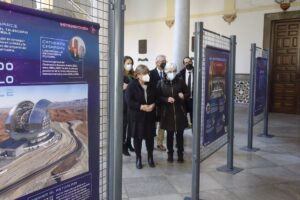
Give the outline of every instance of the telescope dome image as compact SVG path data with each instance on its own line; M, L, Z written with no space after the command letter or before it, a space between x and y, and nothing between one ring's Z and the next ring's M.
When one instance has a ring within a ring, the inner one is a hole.
M23 101L18 104L11 109L7 118L5 124L6 131L12 139L19 141L22 140L26 140L32 143L36 143L43 140L47 138L51 132L50 124L51 120L47 109L51 102L47 100L43 99L34 104L30 101Z
M36 103L29 101L23 101L14 106L9 112L7 117L5 121L5 130L9 137L8 139L0 143L0 157L15 158L25 153L38 148L42 146L48 145L56 140L55 133L50 126L51 122L50 115L48 111L48 108L51 102L45 99L41 99Z

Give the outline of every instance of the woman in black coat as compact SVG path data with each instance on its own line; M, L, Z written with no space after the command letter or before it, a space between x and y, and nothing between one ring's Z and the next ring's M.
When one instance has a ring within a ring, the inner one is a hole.
M134 149L131 144L131 140L130 127L128 127L128 118L127 107L125 97L125 92L127 88L129 83L134 79L133 68L134 61L133 60L130 56L125 56L124 59L124 70L123 89L123 155L128 156L130 156L129 150L134 153Z
M129 83L126 92L126 100L128 108L128 112L129 126L131 129L131 133L134 140L134 145L136 156L136 167L141 170L142 166L142 160L141 155L142 141L144 138L146 142L146 146L148 153L148 163L150 167L155 167L155 164L153 158L154 141L155 131L155 101L157 100L156 93L156 88L150 84L146 84L150 81L149 70L145 65L138 65L135 71L135 77L136 79Z
M177 67L172 63L168 63L165 69L166 77L158 83L157 88L158 95L160 100L161 110L161 118L160 122L161 128L167 130L167 137L168 161L173 163L173 146L174 134L176 131L176 137L178 158L178 162L183 162L183 133L185 128L188 127L187 117L185 107L185 102L184 100L188 98L190 94L186 85L180 76L176 76Z

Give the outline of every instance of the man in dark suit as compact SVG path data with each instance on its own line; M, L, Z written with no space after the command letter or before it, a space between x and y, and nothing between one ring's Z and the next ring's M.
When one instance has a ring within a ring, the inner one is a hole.
M190 94L191 94L189 98L185 100L186 105L186 109L190 116L191 122L192 124L193 120L193 76L194 70L193 63L192 59L189 57L185 57L183 60L184 70L183 68L180 72L180 74L182 78L186 84L189 90Z
M157 89L157 84L159 81L159 80L163 79L165 75L164 70L167 61L165 55L158 55L156 58L156 63L155 61L156 66L155 69L151 70L150 73L150 84L153 84ZM157 141L157 148L162 151L166 151L166 149L164 145L163 146L164 138L164 130L160 128L160 126L158 122L160 121L160 108L158 104L156 107L156 118L158 126Z

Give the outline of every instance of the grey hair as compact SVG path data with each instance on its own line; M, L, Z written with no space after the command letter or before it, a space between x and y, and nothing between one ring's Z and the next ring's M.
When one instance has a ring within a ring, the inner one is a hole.
M161 54L156 57L156 61L159 61L161 59L166 59L166 56L162 54Z
M175 64L176 63L168 62L165 67L164 72L166 73L173 69L176 69L177 72L177 65Z

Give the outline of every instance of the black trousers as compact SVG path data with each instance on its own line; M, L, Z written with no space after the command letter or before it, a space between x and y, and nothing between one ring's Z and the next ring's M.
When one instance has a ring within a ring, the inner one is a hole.
M136 156L141 156L142 143L143 139L136 137L134 137L134 145ZM148 154L149 155L153 155L154 143L154 137L148 137L150 138L146 138L145 141Z
M127 144L127 145L131 143L131 136L129 132L130 129L129 126L128 120L127 113L123 113L123 144Z
M193 122L193 100L194 99L190 98L186 101L186 106L188 114L189 113L191 121L192 124Z
M178 131L177 130L176 135L177 151L178 155L182 155L183 153L184 148L183 133L185 131L181 130L183 131ZM173 131L168 131L167 129L167 146L168 152L169 154L173 154L174 151L173 146L174 136L175 132Z

